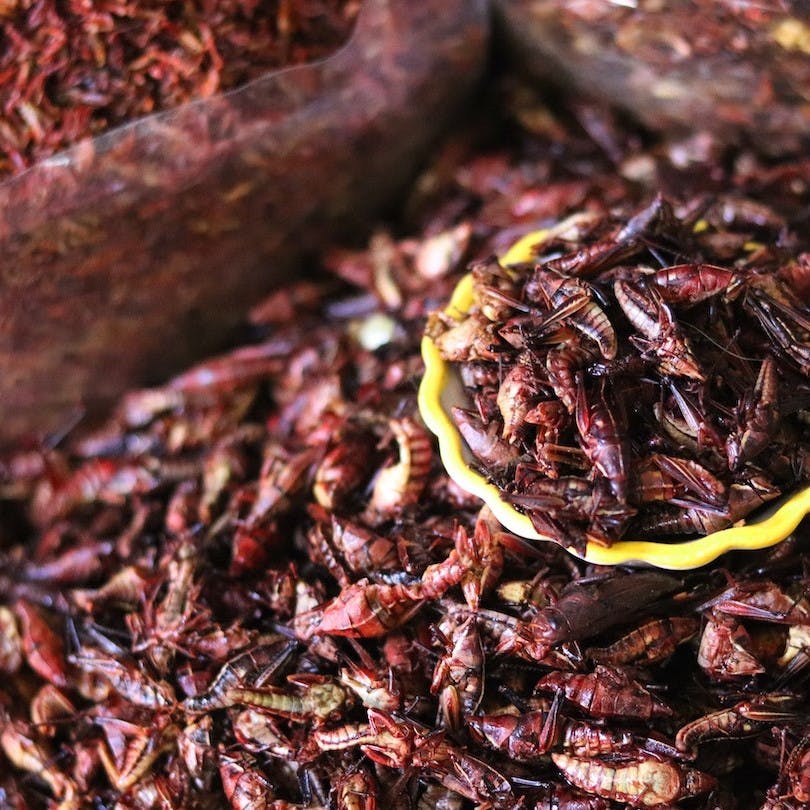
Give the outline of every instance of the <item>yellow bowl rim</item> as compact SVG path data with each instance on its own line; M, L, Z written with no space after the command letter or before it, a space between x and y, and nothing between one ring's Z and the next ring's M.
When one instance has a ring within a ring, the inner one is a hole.
M677 543L663 543L648 541L621 540L608 547L589 542L584 555L569 546L568 551L590 563L605 565L640 563L671 570L687 570L705 565L726 552L740 550L752 551L773 546L786 538L810 510L810 487L799 491L763 520L749 524L738 525L693 540ZM483 500L504 527L514 534L527 538L554 542L553 538L538 533L527 515L521 513L501 498L499 489L470 467L463 457L463 439L441 402L441 394L451 371L431 339L426 335L422 337L421 350L425 370L418 392L418 405L423 421L438 438L440 454L447 473L463 489ZM548 229L529 233L514 244L499 260L503 266L532 261L534 248L549 236ZM456 321L462 319L473 303L473 279L470 273L459 281L444 312Z

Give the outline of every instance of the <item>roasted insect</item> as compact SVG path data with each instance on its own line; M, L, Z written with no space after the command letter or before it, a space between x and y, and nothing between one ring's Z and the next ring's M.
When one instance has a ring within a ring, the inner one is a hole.
M626 803L633 807L665 805L675 801L709 792L717 783L713 777L694 769L648 757L643 757L627 763L609 763L594 759L582 759L563 754L552 754L553 761L569 781L576 787L605 798Z

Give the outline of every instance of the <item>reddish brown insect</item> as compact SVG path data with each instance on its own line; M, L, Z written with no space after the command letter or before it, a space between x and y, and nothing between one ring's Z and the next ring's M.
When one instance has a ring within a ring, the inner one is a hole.
M472 412L453 406L451 412L454 420L464 440L474 455L482 461L494 469L509 467L517 462L519 454L518 449L501 438L496 423L486 427Z
M344 687L327 676L304 673L287 676L290 683L302 688L296 693L290 690L271 686L234 686L227 691L227 703L254 706L272 714L294 722L321 722L339 717L344 707L351 703L350 695Z
M744 304L755 317L762 329L776 347L795 362L805 376L810 370L810 325L804 306L793 291L780 279L764 274L752 274L746 278L746 293L743 298Z
M23 658L23 646L14 613L8 608L0 605L0 671L12 676L21 666Z
M635 749L636 742L632 734L626 731L616 731L581 721L565 719L559 716L553 705L548 711L538 710L518 715L506 714L475 716L469 718L468 722L472 732L497 750L518 761L529 762L541 761L552 748L579 757L596 757Z
M73 781L64 774L55 763L52 751L47 749L36 740L36 736L30 726L19 721L13 721L4 714L0 720L0 747L8 761L15 767L30 774L43 781L48 787L55 799L64 801L69 807L72 801L76 801L77 788Z
M525 285L525 295L528 301L543 302L550 315L543 318L543 329L563 321L594 342L605 359L615 358L617 351L617 339L614 328L604 311L594 300L593 292L587 283L579 279L568 277L556 272L539 267L534 272Z
M424 599L414 595L413 589L400 585L376 585L364 579L343 589L339 596L322 607L296 616L292 625L299 638L306 640L317 634L337 635L360 638L381 636L410 619L424 605Z
M658 357L662 374L681 376L701 381L705 381L705 376L701 370L691 347L668 306L662 302L657 294L627 280L619 278L614 281L614 293L617 301L633 327L642 337L634 336L633 344L645 350L644 357L648 352Z
M117 791L125 792L146 777L158 757L175 748L177 736L180 730L179 726L171 723L166 715L157 715L152 727L143 727L126 721L108 718L98 721L103 725L109 740L119 736L125 739L125 743L117 753L112 753L106 744L100 743L98 749L100 758L110 783Z
M583 448L598 471L608 479L611 490L618 500L622 501L626 500L629 468L627 437L620 421L601 394L589 401L581 374L577 377L576 422Z
M662 502L670 502L675 498L683 494L685 488L676 482L673 478L665 473L648 457L639 461L637 465L631 482L629 495L633 502L640 504Z
M737 469L745 462L754 458L767 447L778 424L780 416L779 401L779 381L775 359L771 356L766 356L762 361L755 385L750 394L744 398L736 409L739 424L737 429L729 434L726 444L729 466L733 469Z
M576 379L576 373L594 360L594 355L586 347L573 344L566 344L551 348L546 355L546 370L550 384L557 396L571 414L575 413L578 389Z
M806 803L810 802L810 735L805 735L792 750L785 765L785 773L791 794L799 802Z
M154 583L154 578L144 569L134 566L124 566L112 575L103 585L96 589L75 589L71 591L71 600L80 609L91 613L98 605L112 604L127 608L134 609L145 600L147 592Z
M750 676L764 672L765 668L752 651L753 644L747 630L739 623L715 614L710 617L702 633L696 662L712 677L718 680L725 680L743 676Z
M473 315L461 321L449 320L446 326L442 325L443 316L437 313L428 323L426 330L428 334L432 334L438 348L447 359L455 361L496 360L502 340L497 331L497 327L482 315Z
M529 762L540 760L550 749L556 738L555 719L548 711L538 710L522 715L506 713L502 714L470 716L467 721L474 737L509 756L516 761Z
M182 705L185 710L195 714L233 705L232 690L266 682L289 660L296 646L293 642L276 637L264 640L265 642L234 657L221 668L205 692L186 699Z
M218 753L219 773L225 797L233 810L248 810L252 808L260 810L268 810L275 805L274 799L275 793L272 783L256 766L252 758L243 753L228 753L222 746Z
M483 697L484 687L484 651L475 617L471 616L459 622L447 618L437 627L437 634L447 652L439 658L434 671L431 692L439 695L440 712L447 727L457 731L462 728L464 719L476 711Z
M44 736L53 737L56 733L57 729L55 724L74 718L78 710L65 693L51 684L45 684L31 700L29 709L31 722L36 728L38 733Z
M417 502L426 485L433 458L432 444L429 435L424 427L413 418L391 419L388 425L396 440L399 458L396 464L384 468L377 473L368 507L370 513L382 518L395 516L404 508Z
M503 421L502 438L514 444L525 434L528 420L527 416L538 399L539 383L533 366L537 359L532 351L524 351L517 359L514 366L509 370L499 386L496 402Z
M504 564L504 546L508 545L512 536L504 533L489 508L485 506L480 511L477 517L473 535L469 534L459 526L454 537L455 547L464 566L460 582L462 592L468 605L473 609L477 609L483 596L489 593L501 576Z
M679 645L688 641L696 635L700 627L700 621L692 617L674 617L653 620L644 624L625 635L612 644L601 648L590 648L587 654L594 661L611 664L623 664L630 663L649 664L665 659L671 655Z
M264 450L264 460L260 471L256 496L246 521L247 528L259 526L277 513L288 508L290 500L307 482L310 469L320 455L318 450L308 448L291 456L273 443L269 443ZM329 462L324 460L316 475L316 484L324 488L327 475L325 470Z
M536 687L538 691L553 692L560 690L568 700L593 717L611 717L649 720L653 718L670 716L674 713L666 704L656 698L638 682L634 681L621 669L599 665L592 674L579 674L559 672L553 672L541 678Z
M94 459L86 462L63 483L50 491L43 488L36 499L35 508L35 519L43 525L57 518L68 515L72 510L84 505L99 502L119 504L132 494L150 492L158 483L158 478L150 471L138 464L122 464L109 460Z
M204 625L208 618L198 606L199 585L195 585L199 562L199 551L194 543L186 541L179 544L167 564L168 585L162 598L156 605L154 597L147 601L143 611L130 617L128 623L134 636L132 648L135 652L147 651L149 658L159 671L166 672L171 664L175 648L182 645L181 639L184 634Z
M210 784L216 765L216 751L212 743L212 736L213 720L209 714L195 721L187 722L181 730L177 739L178 752L190 776L195 780L196 784L203 786Z
M85 581L91 580L103 570L104 561L113 550L113 544L109 542L94 542L90 541L69 549L47 561L40 561L26 565L22 573L25 579L29 581L52 582L62 584L80 584Z
M362 651L366 660L364 664L360 665L350 661L340 670L339 677L340 683L352 690L364 706L390 712L396 712L402 707L403 699L401 688L393 669L389 667L387 672L377 673L372 667L373 662L369 656Z
M679 586L678 580L663 574L650 572L637 572L632 575L618 574L596 582L584 584L571 582L553 605L541 610L528 622L505 617L498 619L504 627L497 648L498 652L513 652L541 660L554 645L567 641L585 639L606 631L620 621L629 619L628 613L643 610L645 605L677 590ZM626 612L621 618L616 611L616 604L622 604Z
M699 718L681 728L676 735L676 746L680 751L694 752L698 745L706 740L740 738L755 735L761 731L765 725L788 721L795 717L795 711L790 711L796 702L795 696L789 695L765 694L752 699L740 702L726 709L722 709Z
M273 716L261 709L253 708L247 708L231 714L231 724L234 735L240 745L249 752L260 754L266 754L283 759L293 761L299 758L306 758L302 751L295 747Z
M39 609L25 600L18 600L13 607L15 613L20 620L21 628L22 647L28 664L38 675L56 686L64 688L69 685L68 672L62 639L50 626Z
M612 764L596 759L587 759L572 757L566 754L552 754L552 759L568 781L578 788L614 801L624 802L633 807L641 807L663 805L710 791L716 784L716 780L705 773L673 763L647 757L638 759L626 764Z
M174 705L176 697L173 687L168 681L152 679L138 664L117 654L109 654L88 646L83 646L69 657L69 662L79 668L100 678L107 683L109 687L135 706L151 709L163 709Z
M367 575L372 573L396 568L398 564L396 545L392 539L374 532L359 523L352 522L333 514L330 518L331 522L331 539L334 546L350 570L354 573Z
M687 507L679 510L663 510L657 513L650 513L637 521L636 528L642 534L680 535L693 534L706 535L729 527L766 503L778 497L782 492L763 476L754 475L745 483L732 483L729 489L727 503L721 508L710 502L697 502L691 507L686 499L680 502Z
M733 270L715 265L698 263L676 265L663 268L647 276L649 283L655 286L664 301L688 305L695 304L717 295L726 293L731 285L739 278Z
M335 780L333 790L335 803L337 810L377 810L379 787L375 778L366 768L359 768L354 771L342 774Z

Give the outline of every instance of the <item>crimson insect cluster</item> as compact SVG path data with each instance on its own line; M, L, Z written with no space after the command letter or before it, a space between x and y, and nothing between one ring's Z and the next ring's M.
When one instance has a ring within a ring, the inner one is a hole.
M439 312L427 329L444 358L453 363L469 393L471 408L453 407L454 421L485 475L500 487L504 499L528 514L539 533L584 552L586 541L607 545L623 536L649 538L700 535L727 528L767 502L802 485L808 475L807 406L810 402L810 309L797 291L797 278L810 274L810 256L779 246L776 232L766 241L733 246L712 223L717 215L707 203L677 212L661 197L626 221L612 224L592 214L575 215L551 229L534 262L504 268L495 258L472 267L474 304L462 319Z
M482 151L466 134L441 150L403 217L415 238L379 230L365 250L334 250L324 259L331 275L288 285L252 311L257 340L189 370L159 387L127 394L104 427L73 429L3 459L0 604L0 802L11 807L202 807L459 808L474 806L614 810L625 806L797 809L808 801L807 657L810 611L806 594L807 546L803 531L772 551L722 560L722 565L686 575L586 566L553 544L533 544L503 531L488 511L450 482L416 410L415 394L422 367L417 346L428 312L443 306L470 259L499 251L521 231L588 209L605 233L655 195L626 181L581 133L551 140L541 131L528 134L525 146ZM711 195L702 210L718 241L739 244L767 236L785 242L790 214L769 207L767 190L804 176L796 165L777 170L748 161L724 181L751 186L756 199ZM551 125L520 95L515 117ZM639 152L626 156L635 166L660 154ZM808 186L791 183L799 211Z

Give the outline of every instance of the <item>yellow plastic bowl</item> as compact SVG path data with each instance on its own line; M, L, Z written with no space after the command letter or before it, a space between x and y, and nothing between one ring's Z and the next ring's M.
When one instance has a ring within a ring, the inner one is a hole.
M608 548L589 542L584 555L568 547L570 552L591 563L606 565L641 563L672 570L692 569L707 564L728 551L761 549L775 545L786 538L810 510L810 486L774 504L752 521L685 542L619 541ZM450 407L469 405L469 400L456 369L444 361L432 340L424 335L421 346L425 369L419 392L419 409L425 424L438 437L441 457L447 473L460 487L484 501L507 530L522 537L546 541L554 539L536 531L530 519L501 498L499 489L470 467L472 455L450 416ZM537 231L527 235L510 248L500 260L504 266L530 261L536 256L535 247L547 239L549 231ZM456 286L445 313L456 320L462 319L473 303L473 279L468 273Z

